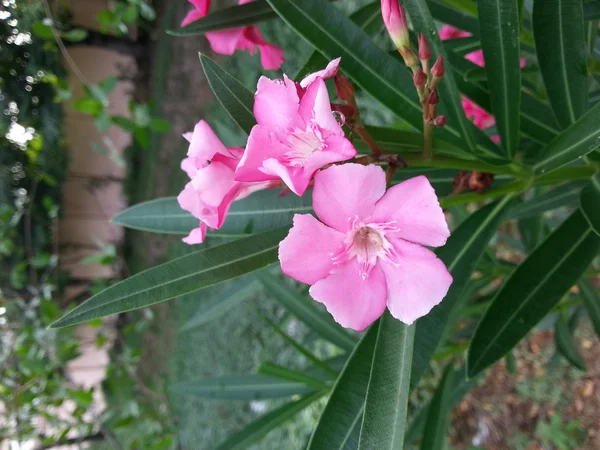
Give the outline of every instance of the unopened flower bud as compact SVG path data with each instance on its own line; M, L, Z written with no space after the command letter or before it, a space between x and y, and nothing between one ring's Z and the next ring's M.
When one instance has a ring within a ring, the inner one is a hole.
M415 86L418 87L422 87L426 85L428 77L427 76L421 68L418 68L414 74L413 78Z
M409 35L405 11L403 7L399 4L399 0L381 0L381 10L384 22L390 36L398 49L409 47Z
M447 120L447 116L441 115L439 115L435 117L433 121L433 125L437 127L442 127L446 124Z
M435 89L431 91L427 99L427 103L431 105L437 105L439 102L439 96L437 90L438 89Z
M432 67L431 70L431 74L436 78L441 78L443 77L445 72L443 59L441 55L439 55L435 63Z
M352 85L348 79L344 76L339 74L334 77L334 81L336 92L337 97L341 100L348 102L354 102L355 91Z
M431 57L430 49L428 43L427 39L424 34L423 35L422 33L418 35L418 54L419 60L424 61L428 61Z

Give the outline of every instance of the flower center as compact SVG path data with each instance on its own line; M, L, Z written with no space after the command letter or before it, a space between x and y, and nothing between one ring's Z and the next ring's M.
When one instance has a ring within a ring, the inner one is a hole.
M309 157L315 152L324 149L325 147L321 133L315 125L311 124L305 131L297 128L292 131L288 134L287 145L290 149L284 156L288 165L298 167L303 166Z
M386 234L397 232L399 229L394 222L382 223L358 223L358 218L349 218L350 228L346 237L345 244L336 254L332 255L335 264L339 264L356 258L360 268L359 273L362 278L366 279L374 266L376 265L379 259L399 266L400 259L393 246L386 237Z

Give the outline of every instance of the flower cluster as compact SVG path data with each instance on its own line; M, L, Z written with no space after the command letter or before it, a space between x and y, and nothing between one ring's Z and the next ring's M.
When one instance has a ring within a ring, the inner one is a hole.
M283 49L264 40L260 31L256 25L250 25L217 31L207 32L206 36L214 52L225 55L233 55L236 50L246 50L252 55L257 49L260 51L261 63L265 70L275 70L279 69L285 60L283 54ZM210 8L211 0L187 0L195 7L186 16L182 21L181 26L186 26L206 16ZM251 2L253 0L239 0L240 5Z
M386 190L386 174L380 166L351 163L335 164L354 159L358 152L345 135L335 113L341 105L330 102L325 80L334 77L338 98L355 109L354 91L349 81L338 73L340 58L330 62L325 69L311 74L298 83L283 75L282 79L259 78L253 111L257 122L251 131L245 148L227 148L204 120L200 121L191 132L183 136L190 142L188 153L181 166L190 179L178 198L180 206L199 220L199 225L183 241L189 244L203 243L208 228L217 229L221 227L233 202L261 189L284 187L300 197L312 186L313 208L319 220L311 215L295 215L292 229L280 245L279 256L283 272L301 282L311 285L310 294L316 300L322 302L340 325L360 331L364 330L388 308L393 316L408 324L430 311L446 294L452 279L443 263L427 247L443 246L450 233L432 186L425 177L415 177Z

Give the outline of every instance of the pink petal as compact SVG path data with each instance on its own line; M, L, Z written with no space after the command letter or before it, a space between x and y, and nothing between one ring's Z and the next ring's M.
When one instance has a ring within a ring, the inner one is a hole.
M212 49L215 53L226 55L233 55L239 47L239 42L242 38L246 27L238 27L230 29L208 32L205 35L209 41Z
M293 219L293 226L288 235L279 245L279 257L283 273L301 282L308 284L313 284L329 275L333 265L331 254L335 252L343 243L344 235L324 225L311 215L302 215L296 214Z
M238 181L259 181L274 180L279 177L266 173L262 170L264 161L270 158L278 158L290 149L281 144L276 136L265 127L260 125L256 125L252 129L249 136L246 149L239 163L235 172L235 179Z
M491 127L495 124L495 117L469 99L464 96L461 101L466 116L473 121L474 124L479 128L483 129Z
M306 92L301 99L298 111L305 123L315 122L322 129L324 129L331 133L342 135L343 133L340 125L335 118L331 110L331 105L326 85L322 78L317 78L308 88Z
M443 40L452 39L471 36L471 33L464 31L458 30L458 29L446 24L444 24L439 32L440 39Z
M203 242L205 238L207 229L207 225L201 221L198 228L192 229L188 236L182 239L183 242L190 245L199 244Z
M261 54L261 64L265 70L278 70L285 60L283 54L283 50L279 47L264 40L258 27L256 25L247 27L244 34L245 42L243 45L252 54L255 48L258 47Z
M319 219L328 225L342 232L348 231L351 221L358 217L358 219L366 219L371 215L376 203L385 193L385 171L376 165L365 166L357 164L345 164L338 166L333 166L317 173L315 177L315 187L313 193L313 207Z
M202 215L202 213L204 206L201 201L194 188L192 182L188 182L180 193L177 198L179 205L182 209L189 212L193 215L198 218Z
M263 161L262 171L266 174L271 175L277 179L281 179L291 191L297 195L302 196L310 183L312 177L312 173L307 172L302 168L290 168L284 165L274 158L269 158Z
M191 4L195 6L196 10L197 10L205 15L207 15L210 7L211 1L212 0L188 0Z
M395 221L395 225L401 230L394 233L393 236L424 245L433 246L443 246L450 234L444 215L433 188L425 176L417 176L390 188L376 206L371 217L374 222L382 223Z
M341 57L339 57L329 62L325 69L312 73L308 75L299 83L302 88L306 88L318 77L325 79L330 78L338 74L339 70L339 66L341 61Z
M385 262L381 264L387 283L387 305L393 317L409 325L419 318L425 315L445 297L452 282L452 277L442 261L431 251L418 245L407 242L400 239L394 239L392 242L400 258L400 267Z
M359 274L359 266L355 258L339 267L336 267L335 272L328 277L315 283L310 289L310 295L316 300L324 304L337 322L344 327L353 329L357 331L363 331L385 312L387 291L384 273L378 265L374 266L367 278L363 279Z
M470 53L466 55L465 56L466 59L481 67L485 67L485 62L483 52L482 50L477 50L475 51Z
M193 133L191 137L190 144L187 154L190 157L208 161L212 159L215 154L221 154L229 157L233 156L227 147L220 140L206 121L202 120L195 125ZM189 136L187 132L184 137Z
M350 141L344 135L330 135L324 142L326 146L324 150L318 151L309 156L304 166L304 171L312 175L317 170L328 164L348 160L356 156L356 150Z
M263 76L259 79L257 91L255 95L254 114L257 120L258 124L273 130L284 130L294 127L304 127L304 123L299 114L298 115L299 100L295 84L284 75L283 80L271 80Z

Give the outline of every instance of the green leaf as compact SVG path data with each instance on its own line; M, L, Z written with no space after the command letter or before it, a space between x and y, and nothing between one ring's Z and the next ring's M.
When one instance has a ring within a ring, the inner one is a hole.
M136 128L134 132L134 136L136 141L142 146L142 148L146 149L149 147L150 143L150 136L147 129L143 128Z
M600 237L594 233L580 211L577 210L559 227L546 238L517 268L496 295L476 329L468 350L467 369L469 376L476 375L502 357L509 351L550 311L577 280L600 250Z
M52 27L40 21L37 21L32 24L32 31L34 35L45 40L52 40L54 37L52 30Z
M453 282L448 293L442 302L429 313L417 322L411 381L411 386L416 386L427 368L442 339L458 314L464 301L462 294L475 268L489 241L495 234L510 201L510 197L506 197L500 201L486 206L470 216L457 229L453 231L445 246L438 250L437 255L446 265L453 277Z
M600 122L600 102L591 109L575 123L555 138L546 148L534 168L534 174L539 175L554 170L575 160L586 155L596 149L600 144L600 130L598 126Z
M277 261L277 251L279 243L288 233L290 227L282 227L219 246L195 252L142 272L109 287L69 312L51 326L55 328L62 327L113 314L129 311L172 299L197 290L229 280L264 267Z
M277 16L265 0L255 0L253 2L220 9L186 26L176 30L168 30L167 33L173 36L189 36L206 34L206 32L239 27L239 26L252 25L265 20L276 18Z
M170 131L171 127L170 123L169 122L165 120L160 118L155 117L150 119L149 126L152 131L156 133L166 133Z
M545 212L554 210L561 207L576 205L579 199L582 185L581 183L569 182L556 187L549 191L536 196L532 199L517 205L511 209L508 215L511 219L524 219L538 216Z
M393 317L387 310L380 320L378 334L372 359L371 372L367 388L364 413L360 434L358 449L399 450L403 448L410 383L410 378L415 328L415 326L408 326Z
M259 366L258 373L279 379L297 383L301 383L314 389L323 389L326 387L322 381L309 375L306 373L286 368L282 366L269 362L264 362Z
M503 158L501 150L479 129L465 116L456 82L452 71L447 70L439 85L441 113L445 109L450 122L456 129L456 133L461 137L472 154ZM428 40L433 55L442 56L444 61L448 62L448 56L437 31L437 27L425 0L403 0L403 4L416 31L424 33Z
M558 121L562 127L566 128L573 124L584 114L587 109L586 45L585 40L582 4L582 0L535 0L533 8L533 28L538 61L548 97Z
M188 396L195 396L208 399L245 400L253 400L286 397L294 395L305 394L314 390L303 383L287 381L261 374L250 374L238 376L224 376L208 379L185 382L177 384L172 387L172 391L176 393Z
M558 352L574 366L583 371L587 371L587 367L584 360L576 346L570 329L566 321L560 313L555 326L555 341Z
M93 98L87 97L75 99L72 105L73 109L79 112L90 115L94 117L102 112L104 108L101 102Z
M72 42L79 42L84 40L87 38L88 34L87 30L76 28L77 29L68 30L70 31L61 34L61 37L65 40Z
M600 295L597 289L588 280L581 280L579 283L580 292L583 303L587 311L595 331L598 336L600 336Z
M358 445L361 420L363 414L367 388L370 377L373 354L379 330L380 321L376 321L367 331L350 355L336 382L333 387L329 400L314 430L308 445L308 450L343 450L356 449Z
M281 197L279 191L274 189L257 192L246 198L234 202L229 210L226 222L214 235L238 237L251 233L256 233L292 223L293 214L308 213L312 212L312 199L310 194L300 197L293 195ZM166 197L145 202L132 206L113 218L112 222L133 229L158 233L173 234L188 234L190 230L198 226L198 219L194 218L190 213L181 209L175 197Z
M450 25L461 30L467 31L475 35L479 35L479 27L475 15L470 14L463 11L460 11L452 7L444 0L429 0L427 3L434 18L439 21Z
M492 108L505 153L509 159L513 158L519 143L519 129L521 81L519 33L519 16L517 0L477 0L481 43L486 62L485 71L490 89Z
M326 0L268 0L277 14L308 42L326 57L330 59L342 57L342 71L362 89L417 130L422 128L422 109L417 97L411 76L398 60L386 54L353 22ZM448 123L444 128L436 130L439 137L458 146L464 146L455 123ZM488 148L498 148L489 141Z
M135 131L136 127L135 123L133 123L130 119L120 116L111 116L110 118L112 123L122 128L126 131L132 133Z
M368 35L372 36L382 29L383 25L381 18L380 3L376 1L364 6L352 14L349 18ZM299 80L310 73L321 69L326 66L328 62L327 58L317 51L315 49L308 57L297 73L294 79Z
M600 174L595 174L591 179L590 183L582 190L580 200L581 211L587 220L592 229L600 236Z
M257 420L251 423L239 433L232 436L218 446L216 450L239 450L244 449L258 441L272 430L278 427L294 416L325 395L325 391L321 391L305 396L296 401L288 403L267 413Z
M282 280L266 272L256 275L265 288L268 294L320 336L345 350L350 351L355 347L357 341L354 337L350 335L339 325L333 319L330 314L315 307L314 302L309 296L303 295L298 291L288 285Z
M448 417L451 409L453 380L454 371L450 363L446 368L431 403L420 448L422 450L443 450L445 447Z
M519 232L521 236L521 241L525 250L528 253L534 250L543 240L546 234L546 226L544 218L541 216L536 216L519 220L518 222Z
M235 122L246 134L249 134L256 121L253 113L254 97L253 93L209 58L200 53L200 60L204 71L210 86L217 99Z

